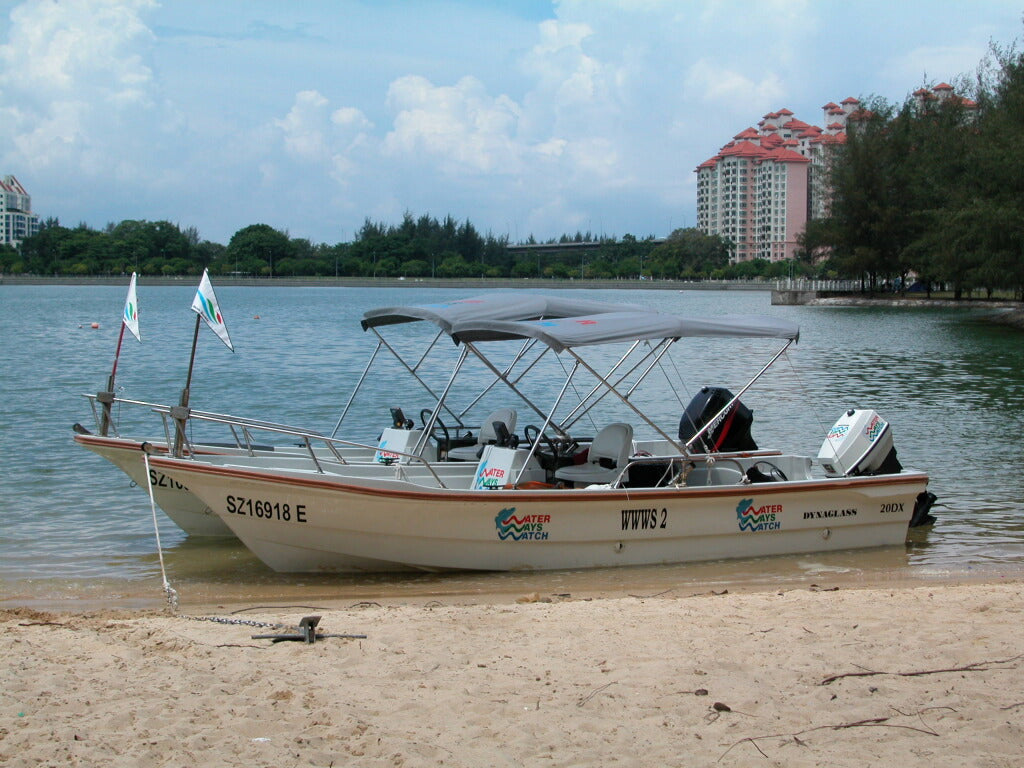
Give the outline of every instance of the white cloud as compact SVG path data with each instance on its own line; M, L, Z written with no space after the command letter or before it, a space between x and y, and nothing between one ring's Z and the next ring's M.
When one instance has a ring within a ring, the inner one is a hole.
M694 63L687 71L685 81L686 94L695 96L704 102L732 110L738 108L751 115L752 120L761 117L759 113L784 99L787 95L778 75L772 72L760 72L760 79L756 80L742 73L728 70L709 59L703 58Z
M287 152L298 159L313 161L322 160L328 153L322 126L326 121L325 113L328 102L318 91L303 91L296 95L294 105L286 117L275 122L284 134L284 143Z
M961 44L941 46L932 45L917 47L891 60L885 68L890 80L905 83L907 93L922 85L927 78L929 86L943 81L951 82L961 75L969 76L977 70L979 64L987 51L984 44Z
M152 72L143 62L141 56L131 49L137 40L152 41L152 34L139 17L139 11L156 7L152 0L82 0L61 3L39 0L18 6L12 12L10 42L0 48L0 55L10 76L15 74L25 90L44 94L77 92L84 88L100 90L114 100L127 101L145 98L145 86L152 78Z
M296 94L291 111L283 118L273 121L273 125L281 134L285 154L292 159L305 163L323 167L335 182L344 185L358 169L353 156L358 149L368 141L368 132L374 127L361 111L350 106L330 111L328 100L319 91L307 90ZM266 183L276 176L277 170L267 164L264 168L264 178Z
M9 146L14 146L29 163L38 166L79 165L91 171L104 167L103 156L109 151L109 160L126 151L118 121L153 107L153 72L144 62L144 55L154 38L138 14L155 6L148 0L81 0L67 3L39 1L25 3L12 10L8 41L0 47L0 84L7 106L0 108L0 131Z
M472 77L461 78L454 86L436 86L422 76L407 76L396 80L389 86L387 101L395 116L392 129L384 139L384 153L390 157L433 162L441 170L449 174L476 173L510 174L519 171L521 149L516 140L517 125L520 114L520 107L505 95L491 97L480 81Z

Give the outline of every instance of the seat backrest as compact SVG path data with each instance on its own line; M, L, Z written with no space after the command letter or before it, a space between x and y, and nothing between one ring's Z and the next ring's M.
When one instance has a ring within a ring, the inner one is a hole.
M515 432L517 413L513 408L501 408L489 414L485 419L481 426L478 437L477 444L482 445L498 440L493 425L494 422L500 422L504 423L510 434Z
M628 461L632 448L633 430L631 425L626 423L613 423L604 427L595 437L590 446L588 457L589 463L600 464L602 458L612 461L618 469L622 469Z

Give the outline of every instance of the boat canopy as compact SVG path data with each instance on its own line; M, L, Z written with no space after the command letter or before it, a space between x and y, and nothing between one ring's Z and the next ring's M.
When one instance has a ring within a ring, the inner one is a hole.
M375 327L426 320L431 322L449 334L456 324L503 320L519 321L523 320L597 315L609 312L642 311L638 305L616 304L601 301L534 294L523 292L490 294L444 302L371 309L364 314L361 324L364 331Z
M518 339L538 339L556 352L580 346L653 339L676 339L684 337L766 337L798 341L800 328L795 324L775 317L755 315L726 315L714 317L686 317L642 311L616 312L526 321L494 319L480 319L456 323L450 332L455 343Z

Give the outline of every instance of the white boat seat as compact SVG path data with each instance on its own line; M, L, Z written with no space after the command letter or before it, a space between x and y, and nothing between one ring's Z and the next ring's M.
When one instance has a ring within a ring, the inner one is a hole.
M447 454L449 460L462 461L476 461L483 446L489 443L495 443L498 438L493 425L497 422L503 423L509 434L514 434L517 418L517 412L511 408L501 408L489 414L485 419L479 431L476 443L472 445L453 448Z
M686 483L688 487L737 485L743 483L744 473L733 467L717 467L698 467L692 470L686 477Z
M590 445L587 461L581 464L562 467L555 472L555 479L570 481L577 485L602 484L614 482L627 466L632 451L633 435L632 426L626 423L613 423L604 427L595 437ZM622 481L628 480L628 472L622 475Z

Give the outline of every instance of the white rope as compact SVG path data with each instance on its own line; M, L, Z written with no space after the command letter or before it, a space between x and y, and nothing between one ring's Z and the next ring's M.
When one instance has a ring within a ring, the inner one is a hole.
M158 525L152 484L149 480L150 476L150 468L148 458L148 454L144 449L143 456L146 470L147 484L151 507L152 516L163 583L163 587L169 607L176 612L178 607L178 597L176 592L170 585L167 579Z

